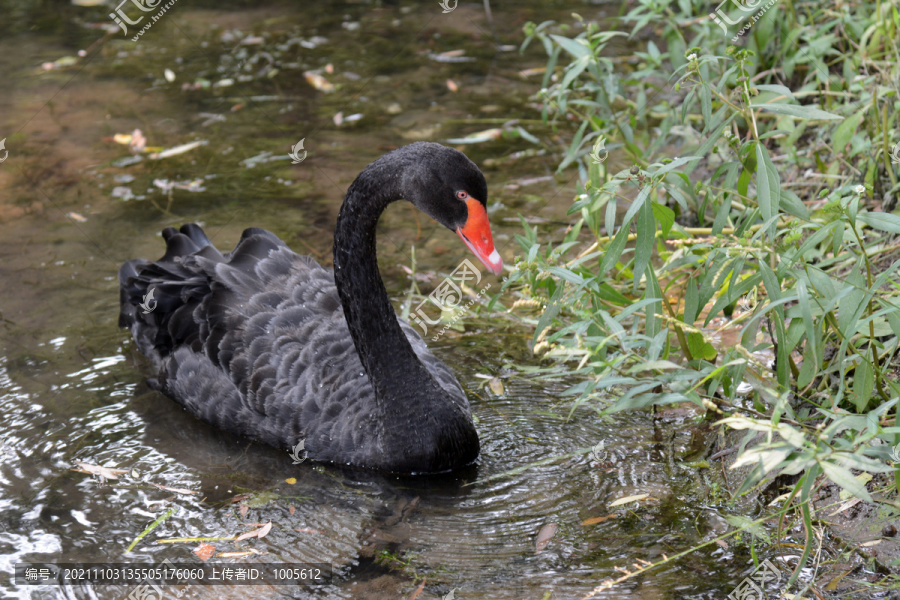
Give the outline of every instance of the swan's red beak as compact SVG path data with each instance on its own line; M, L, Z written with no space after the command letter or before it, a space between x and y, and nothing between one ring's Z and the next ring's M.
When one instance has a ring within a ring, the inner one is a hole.
M487 214L483 205L477 200L471 197L466 200L468 211L468 217L466 223L456 230L460 237L473 253L481 260L485 267L495 275L499 275L502 270L502 259L494 246Z

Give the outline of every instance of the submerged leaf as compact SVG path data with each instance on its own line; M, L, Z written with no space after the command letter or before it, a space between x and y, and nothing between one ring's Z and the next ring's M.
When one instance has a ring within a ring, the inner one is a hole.
M542 527L537 536L535 544L535 554L537 554L544 550L547 545L558 530L558 525L555 523L548 523Z

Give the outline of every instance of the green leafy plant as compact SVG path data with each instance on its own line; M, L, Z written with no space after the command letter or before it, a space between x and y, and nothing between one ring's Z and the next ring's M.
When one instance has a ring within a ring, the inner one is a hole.
M630 65L606 51L620 33L578 19L579 34L569 38L555 23L527 24L525 44L540 41L549 56L541 92L544 118L555 139L561 139L559 170L577 168L579 185L569 213L574 222L564 239L551 242L523 222L522 256L509 282L544 307L534 326L533 350L549 362L533 372L540 377L560 377L560 361L582 380L568 390L573 409L590 405L605 413L687 401L703 406L733 430L747 430L736 465L752 467L738 495L780 474L799 476L788 502L796 501L811 536L810 497L823 476L866 502L874 499L853 472L890 473L887 449L900 440L895 422L900 387L892 370L900 347L900 279L897 275L900 217L889 212L900 188L891 155L900 111L900 54L895 39L900 20L896 6L868 2L869 11L781 0L788 19L761 18L748 29L740 47L732 46L699 2L640 1L624 18L632 39L652 28L668 43L665 51L649 40ZM609 152L608 160L598 160L600 147Z

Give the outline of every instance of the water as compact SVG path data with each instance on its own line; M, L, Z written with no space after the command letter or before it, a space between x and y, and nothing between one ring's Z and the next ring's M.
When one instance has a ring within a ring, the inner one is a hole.
M10 574L15 562L192 562L198 543L156 544L162 538L236 535L270 521L274 527L263 540L214 543L219 552L257 550L258 557L211 559L221 564L261 560L332 564L337 574L326 589L191 587L182 597L407 598L426 580L420 598L501 599L579 598L640 561L655 561L725 532L720 500L709 495L721 475L684 466L701 455L712 438L691 411L601 419L586 408L572 414L560 387L519 377L510 364L535 364L526 343L532 332L498 319L468 320L466 333L449 332L432 346L469 391L483 447L477 465L448 477L398 478L305 462L298 466L284 453L213 431L143 383L150 371L125 332L117 329L117 268L126 258L160 256L162 227L201 221L219 248L231 248L246 225L270 228L297 250L330 264L332 228L345 188L364 165L391 148L416 139L445 140L519 119L528 128L538 116L528 99L540 84L518 72L545 64L540 52L497 52L479 2L443 15L437 2L376 6L362 2L244 8L240 2L177 5L136 42L96 28L113 8L21 2L5 11L0 66L9 89L0 100L0 136L11 154L0 168L0 274L0 509L0 572ZM573 176L519 183L554 173L555 158L537 156L487 166L494 239L506 262L517 252L518 214L545 217L541 235L560 239ZM749 572L745 548L736 553L713 545L598 595L603 598L723 598ZM400 265L409 265L414 244L418 272L448 272L468 254L455 236L399 202L382 219L379 250L382 272L398 303L410 283ZM528 1L494 8L495 25L503 42L516 45L526 20L568 19L572 9L594 18L610 9L596 4ZM66 588L20 586L1 576L3 598L126 598L127 587ZM129 165L115 162L132 155L112 137L138 129L160 150L203 139L206 143L179 156ZM511 137L468 147L467 154L481 165L535 147ZM77 461L126 470L108 481L72 470ZM338 89L330 94L311 88L301 73L315 69ZM148 525L172 508L175 513L126 554L125 550ZM427 56L464 48L471 62L437 62ZM536 552L537 533L551 522L559 528L542 552ZM297 166L284 156L303 137L308 156ZM566 455L605 442L601 460ZM651 497L623 508L608 504L638 493ZM486 384L491 376L505 384L499 397ZM617 516L590 526L582 521L613 514ZM364 117L335 124L338 113ZM202 191L168 189L173 181Z

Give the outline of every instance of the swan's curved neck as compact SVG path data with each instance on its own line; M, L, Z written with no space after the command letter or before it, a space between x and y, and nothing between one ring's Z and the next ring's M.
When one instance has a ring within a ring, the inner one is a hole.
M378 219L388 204L403 197L399 184L402 175L395 165L387 165L378 160L365 170L350 187L339 214L334 239L334 259L335 281L352 338L364 367L379 399L404 397L415 388L427 393L432 385L437 385L415 353L401 329L379 273L376 255L376 227ZM414 408L398 406L393 402L383 404L386 410Z
M376 226L380 216L389 203L407 196L402 183L419 158L400 149L370 164L350 186L338 217L334 241L335 282L350 333L363 366L373 387L379 414L372 421L373 432L380 441L381 459L388 468L404 472L436 472L469 463L477 456L479 449L478 437L463 398L455 398L436 381L414 351L399 324L379 273L376 255Z

